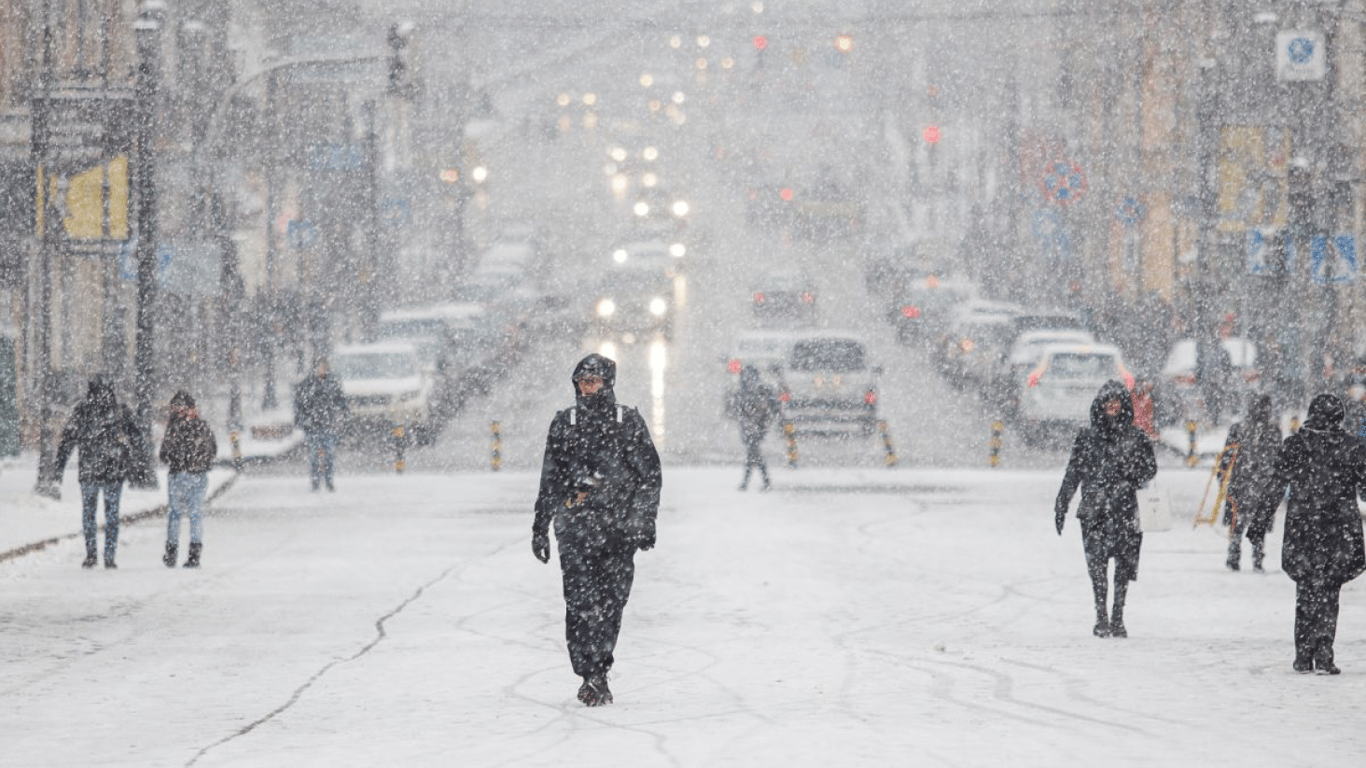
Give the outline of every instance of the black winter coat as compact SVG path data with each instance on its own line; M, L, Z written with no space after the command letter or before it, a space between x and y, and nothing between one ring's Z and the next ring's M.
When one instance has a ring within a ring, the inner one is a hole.
M760 442L764 436L771 420L779 411L779 405L772 388L762 383L757 372L754 368L747 366L741 372L740 387L732 394L727 405L727 414L739 422L742 438L747 443Z
M296 387L294 395L294 423L307 433L335 432L350 414L339 379L329 374L321 376L314 374L307 377Z
M1154 452L1149 438L1133 424L1132 400L1122 382L1112 381L1102 387L1091 407L1091 426L1079 430L1055 504L1055 516L1064 517L1072 497L1080 486L1081 497L1076 514L1078 518L1095 522L1105 518L1119 521L1129 528L1137 513L1137 489L1152 479L1157 470ZM1104 401L1119 398L1122 404L1120 415L1110 418L1104 412Z
M545 536L553 519L557 537L563 542L568 539L609 547L627 547L638 541L648 527L651 540L658 510L662 480L660 460L645 423L636 409L616 404L610 378L604 388L591 397L576 395L576 406L556 413L548 432L532 533ZM583 503L576 503L579 492L586 494Z
M1363 538L1363 524L1357 501L1366 488L1366 447L1342 429L1343 405L1334 395L1321 394L1312 400L1307 420L1301 430L1283 442L1276 468L1276 491L1289 490L1282 554L1282 568L1295 582L1307 582L1319 587L1339 587L1366 571L1366 545Z
M170 474L188 473L199 474L208 472L217 456L217 444L211 429L204 420L196 416L173 416L169 422L159 453L160 460L168 465Z
M99 381L91 382L86 400L77 405L61 434L54 465L54 479L59 485L72 450L79 449L78 478L80 483L113 483L127 481L138 473L145 446L130 409L118 403L111 385Z

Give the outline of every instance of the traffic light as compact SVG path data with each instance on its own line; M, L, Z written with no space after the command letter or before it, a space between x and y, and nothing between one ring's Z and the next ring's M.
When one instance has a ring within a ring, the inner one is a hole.
M752 43L756 51L756 69L761 69L764 67L766 58L765 53L768 45L768 41L766 35L755 35L752 39Z
M932 145L937 144L941 137L941 132L937 125L927 125L922 132L922 137L925 142Z

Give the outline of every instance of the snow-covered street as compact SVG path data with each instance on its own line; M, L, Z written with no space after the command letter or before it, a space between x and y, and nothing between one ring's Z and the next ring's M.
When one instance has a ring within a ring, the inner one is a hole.
M658 548L641 555L612 678L615 706L583 709L565 656L558 567L535 562L528 548L534 473L341 477L337 494L311 494L301 477L242 477L216 505L207 525L203 571L167 570L158 561L163 532L156 522L125 528L118 572L80 570L77 540L0 564L4 765L564 765L664 766L919 765L1358 765L1366 752L1353 725L1366 693L1366 599L1359 581L1345 588L1337 648L1342 677L1299 676L1290 670L1293 585L1278 569L1279 530L1272 534L1267 575L1224 571L1222 529L1190 528L1208 472L1164 467L1158 478L1170 490L1178 521L1172 531L1147 535L1139 582L1130 590L1129 639L1096 639L1076 520L1057 538L1050 515L1059 472L1013 470L779 470L773 493L738 494L735 469L667 467Z

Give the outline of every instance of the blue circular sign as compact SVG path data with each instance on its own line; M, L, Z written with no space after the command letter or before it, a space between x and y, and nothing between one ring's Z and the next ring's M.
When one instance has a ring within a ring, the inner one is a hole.
M1310 38L1304 37L1299 37L1291 40L1288 46L1288 56L1291 61L1296 64L1303 64L1311 60L1314 55L1314 43Z

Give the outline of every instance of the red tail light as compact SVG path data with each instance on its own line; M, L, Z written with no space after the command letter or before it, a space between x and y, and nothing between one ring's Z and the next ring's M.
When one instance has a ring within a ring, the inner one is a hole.
M1032 388L1038 386L1041 376L1041 372L1035 371L1029 374L1027 381L1027 386Z
M870 389L866 391L863 400L866 405L871 405L875 404L877 397L876 392Z
M778 398L780 402L785 403L790 402L791 398L790 391L784 390L779 394Z
M755 303L764 303L766 299L764 294L761 292L755 292L753 295L753 299Z
M919 308L911 305L905 305L901 311L904 316L909 319L917 319L921 313Z
M728 361L727 367L730 373L737 374L742 370L742 362L738 359L732 359Z
M802 295L802 301L805 303L810 304L814 303L815 297L813 293L809 292L804 292Z
M970 353L975 346L974 342L970 339L964 338L960 343L960 347L964 353Z

